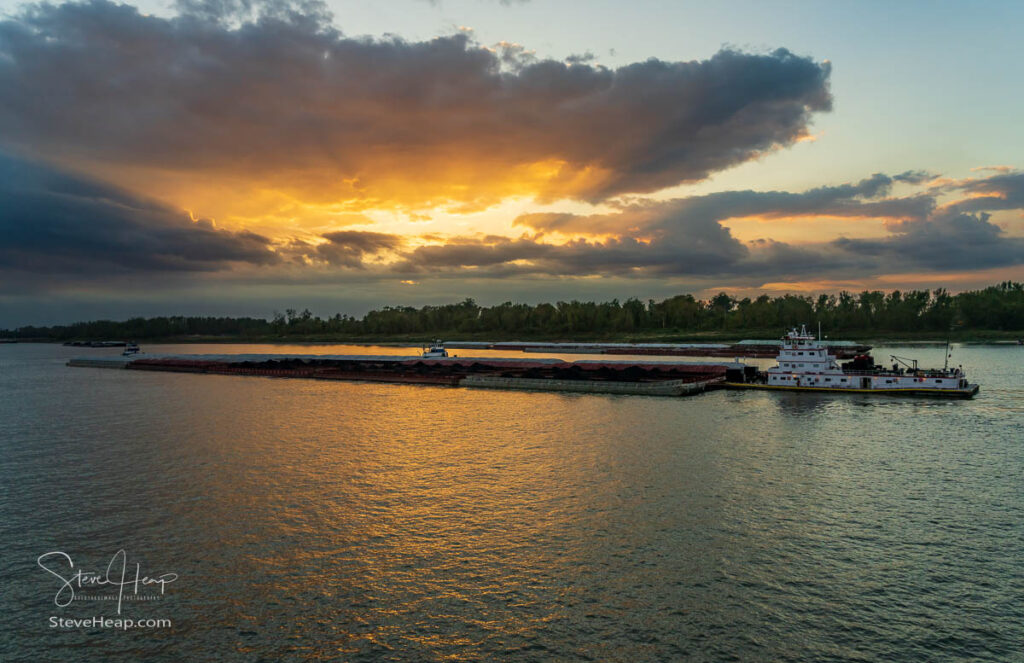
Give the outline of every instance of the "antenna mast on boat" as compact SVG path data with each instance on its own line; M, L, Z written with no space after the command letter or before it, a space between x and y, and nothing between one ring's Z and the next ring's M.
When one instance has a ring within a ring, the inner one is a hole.
M822 339L821 330L821 323L819 319L818 324L818 339L819 343Z
M947 340L945 348L945 353L944 372L948 371L948 362L950 355L949 350L950 340L947 334Z

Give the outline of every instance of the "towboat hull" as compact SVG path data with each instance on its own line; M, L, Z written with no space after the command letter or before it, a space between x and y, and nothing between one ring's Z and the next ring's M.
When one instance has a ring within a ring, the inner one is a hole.
M917 397L967 399L973 398L979 391L979 387L976 383L963 388L935 389L923 388L872 388L868 389L856 388L815 387L776 385L757 383L723 382L722 386L729 389L752 389L778 391L858 394L889 395Z

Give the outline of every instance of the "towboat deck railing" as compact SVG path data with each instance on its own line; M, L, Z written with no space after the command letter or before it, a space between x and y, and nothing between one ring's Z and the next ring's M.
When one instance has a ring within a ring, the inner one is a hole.
M943 372L941 371L927 371L923 370L902 372L894 372L890 370L874 371L866 371L844 370L842 374L852 376L866 376L889 377L915 377L954 378L965 377L964 373L956 373L952 371Z
M847 376L880 377L909 377L955 379L967 376L963 372L933 370L924 370L900 372L894 372L888 369L874 371L870 370L842 370L842 375ZM778 367L772 367L771 371L791 374L808 373L803 369L781 369Z

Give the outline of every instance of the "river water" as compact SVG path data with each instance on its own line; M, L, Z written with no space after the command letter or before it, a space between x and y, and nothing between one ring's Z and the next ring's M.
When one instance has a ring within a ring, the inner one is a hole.
M877 396L721 391L683 398L489 391L435 387L67 368L68 357L118 352L21 343L0 347L0 635L0 661L98 661L871 661L1024 660L1024 347L956 346L953 357L983 389L972 401L934 401ZM402 349L303 346L189 345L144 348L161 352L410 353ZM943 348L876 348L876 358L895 353L942 365ZM105 623L53 624L95 617L166 622L122 631Z

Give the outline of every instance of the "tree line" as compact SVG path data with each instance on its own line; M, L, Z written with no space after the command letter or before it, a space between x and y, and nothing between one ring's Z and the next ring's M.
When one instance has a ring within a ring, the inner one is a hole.
M340 313L323 319L307 310L275 312L271 319L251 318L169 316L115 321L103 320L48 327L27 326L0 332L0 337L63 340L86 339L163 339L203 336L246 338L325 336L376 338L395 336L451 337L455 334L508 336L562 336L642 333L771 331L802 323L821 324L831 335L860 332L903 332L963 330L1024 330L1024 283L1008 281L981 290L950 294L946 289L825 294L814 297L791 294L739 299L723 292L705 301L684 293L661 301L632 299L599 302L564 301L534 305L507 302L493 306L479 306L472 298L453 304L420 307L386 306L358 318Z

